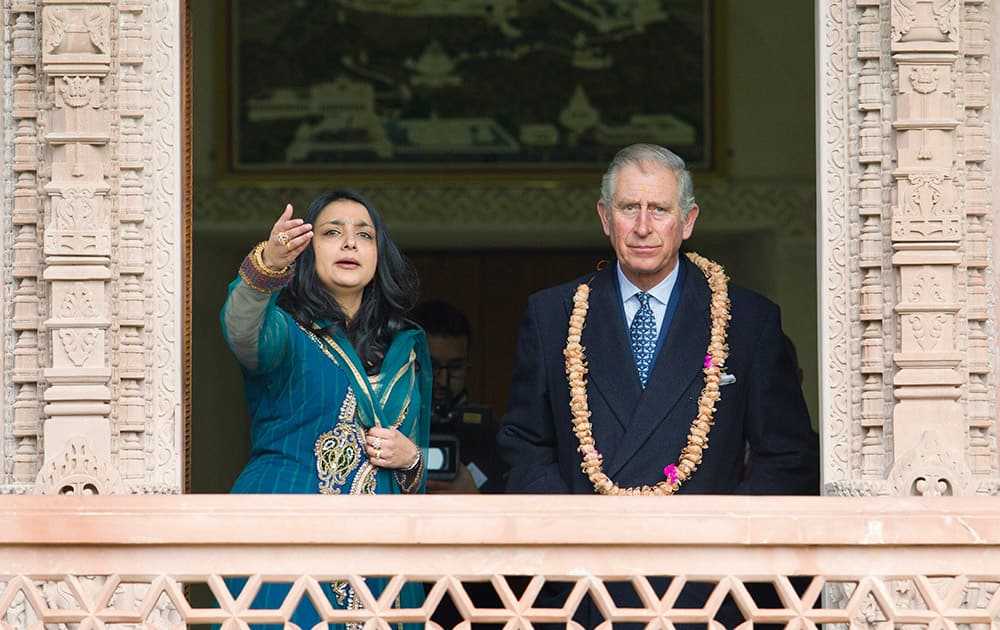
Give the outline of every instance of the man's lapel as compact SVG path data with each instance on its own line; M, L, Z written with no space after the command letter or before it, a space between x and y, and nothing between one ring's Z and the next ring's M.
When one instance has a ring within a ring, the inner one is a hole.
M591 286L588 314L581 341L587 358L590 382L612 410L622 430L627 427L642 391L633 359L620 304L620 292L615 278L616 268L612 262L594 276Z
M663 451L663 465L674 462L685 444L691 418L677 416L666 419L695 379L702 379L704 359L710 336L710 292L700 270L681 255L680 264L687 264L686 276L675 315L653 368L646 388L641 393L633 415L626 423L627 429L620 446L605 465L605 473L613 477L635 454L664 421L678 425L665 434L665 442L657 446Z

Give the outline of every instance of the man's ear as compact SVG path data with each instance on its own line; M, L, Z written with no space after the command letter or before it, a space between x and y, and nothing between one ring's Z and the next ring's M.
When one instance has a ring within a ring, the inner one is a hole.
M694 204L686 216L683 228L683 241L689 238L693 232L694 226L699 213L699 208L697 204Z
M604 203L603 199L599 199L597 203L597 210L601 220L603 229L606 236L610 236L610 209Z

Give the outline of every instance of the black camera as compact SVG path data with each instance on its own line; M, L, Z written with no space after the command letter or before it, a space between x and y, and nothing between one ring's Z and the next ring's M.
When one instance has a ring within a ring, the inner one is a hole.
M446 414L433 413L431 419L429 447L425 464L428 478L433 480L452 481L457 476L461 461L461 440L466 427L473 425L484 425L492 421L490 407L482 405L463 405L455 408Z
M449 481L454 479L457 475L460 463L459 455L460 445L456 435L444 433L431 433L426 464L428 479Z

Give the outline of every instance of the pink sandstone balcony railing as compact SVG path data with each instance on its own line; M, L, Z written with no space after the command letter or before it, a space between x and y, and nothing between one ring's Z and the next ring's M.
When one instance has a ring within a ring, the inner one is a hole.
M425 624L446 592L466 621L522 629L544 621L571 627L574 610L588 595L604 618L602 629L637 621L651 628L670 628L672 623L709 623L728 594L746 621L741 627L768 622L794 628L830 627L998 630L1000 623L1000 503L996 497L913 499L904 498L654 497L501 496L362 497L190 495L186 496L0 497L0 628L176 628L221 623L227 628L243 628L249 623L284 623L300 597L311 597L318 612L330 623L357 622L367 629L396 627L400 621ZM291 583L290 595L280 610L247 610L260 582ZM362 608L335 611L321 593L337 580L352 585ZM673 608L672 603L691 581L717 585L701 609ZM394 594L407 582L427 583L427 597L422 608L393 609ZM570 583L569 596L561 608L536 607L535 599L546 580ZM462 584L486 582L498 601L492 608L476 608ZM629 586L640 604L619 609L606 586ZM380 600L370 597L363 576L388 576L389 583ZM759 583L770 583L780 599L765 606L751 593ZM230 594L222 578L235 575L253 576L242 593ZM659 594L646 576L674 576L669 587Z

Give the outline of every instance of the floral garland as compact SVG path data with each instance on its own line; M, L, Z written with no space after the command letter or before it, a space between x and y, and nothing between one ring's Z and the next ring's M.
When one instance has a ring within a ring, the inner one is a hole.
M580 342L586 318L590 288L586 283L579 285L574 296L565 351L565 368L569 385L572 421L582 457L581 468L591 481L598 493L609 495L669 495L675 493L685 481L691 477L701 462L703 453L708 447L708 435L712 425L716 402L720 399L720 384L723 368L728 355L726 339L728 324L731 317L728 293L728 279L722 266L695 253L686 253L687 257L705 274L712 293L710 341L704 363L705 384L698 401L698 413L691 423L686 446L682 450L677 463L668 464L663 471L666 479L652 486L621 488L602 471L603 456L597 450L593 436L587 397L585 376L588 370L584 349Z

